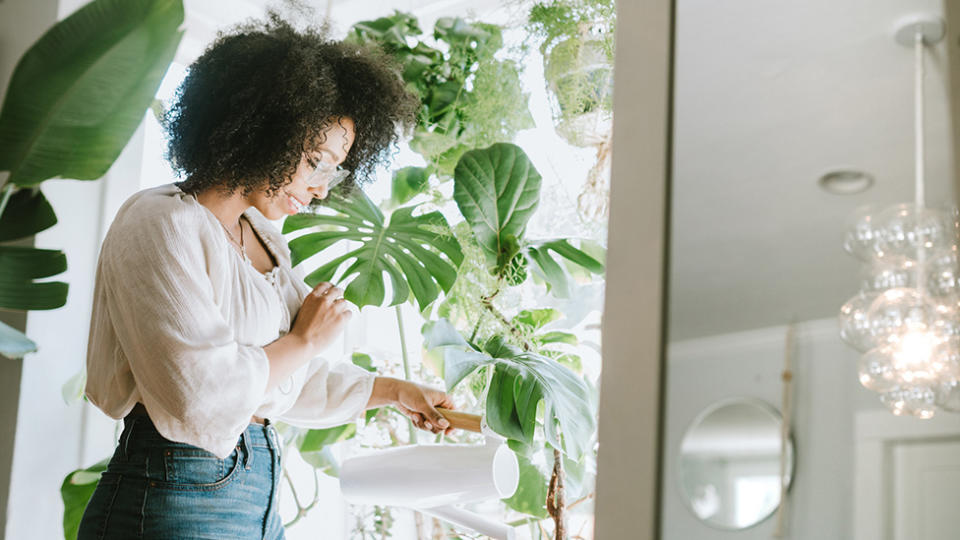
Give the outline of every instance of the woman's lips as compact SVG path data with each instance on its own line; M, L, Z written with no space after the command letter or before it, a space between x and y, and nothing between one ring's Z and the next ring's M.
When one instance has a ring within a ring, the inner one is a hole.
M299 213L302 209L306 207L307 205L289 193L285 193L287 197L288 209L288 213L293 214Z

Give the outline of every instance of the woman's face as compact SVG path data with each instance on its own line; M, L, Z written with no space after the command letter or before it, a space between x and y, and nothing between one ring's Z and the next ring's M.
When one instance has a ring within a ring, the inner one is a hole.
M313 198L323 199L327 196L329 177L323 179L319 186L310 186L306 182L316 168L317 164L322 162L337 166L345 160L355 137L354 122L349 117L340 117L334 119L325 131L326 138L312 153L303 155L292 177L292 181L276 192L273 197L268 197L265 189L249 195L249 202L259 210L267 219L276 220L297 213L300 207L309 204Z

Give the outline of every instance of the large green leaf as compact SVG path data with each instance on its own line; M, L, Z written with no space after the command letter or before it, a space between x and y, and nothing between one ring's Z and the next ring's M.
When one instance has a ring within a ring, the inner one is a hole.
M340 469L339 462L333 454L329 447L323 447L315 451L301 451L300 454L303 460L319 471L332 477L338 477Z
M10 170L9 181L21 186L31 186L57 176L87 180L101 177L116 159L142 119L173 57L182 35L178 28L184 20L182 0L96 0L86 5L48 30L21 58L12 76L0 116L0 170Z
M107 458L88 468L76 470L67 475L63 482L60 490L64 506L63 522L64 536L65 540L76 540L79 526L85 508L95 489L101 475L106 469L110 459Z
M36 282L32 280L56 275L66 270L66 257L62 251L15 246L0 246L0 308L23 310L37 310L54 309L62 306L66 303L68 284L61 282Z
M349 423L334 427L323 429L310 429L305 433L298 449L302 452L318 451L325 446L346 440L352 438L356 433L356 423Z
M507 343L499 335L489 339L482 352L478 352L463 339L449 321L441 319L424 325L423 330L426 348L443 351L444 356L446 381L449 390L471 372L483 365L495 365L493 377L487 393L485 413L488 425L495 431L506 437L528 444L532 444L539 404L543 403L544 432L550 445L578 459L587 449L595 429L595 423L589 388L584 381L558 362L545 356L521 350Z
M573 246L568 240L558 239L527 244L524 249L526 256L531 263L537 275L545 281L548 291L552 292L557 298L567 298L571 295L570 286L570 281L567 271L557 260L557 256L594 274L604 274L604 264L584 251Z
M399 208L391 214L388 224L379 208L362 192L356 191L347 197L332 194L328 205L339 214L305 214L292 216L284 222L283 233L319 225L329 229L305 234L291 241L290 246L294 265L341 242L348 241L356 242L346 254L338 255L309 274L305 280L312 286L336 278L341 287L347 280L344 297L359 307L384 304L386 290L384 273L390 277L393 294L390 306L406 302L412 293L422 310L438 297L440 290L449 291L457 278L457 270L463 259L460 246L450 231L446 219L437 211L414 216L417 205ZM348 262L347 268L338 274L339 269Z
M513 257L519 252L526 225L538 205L541 177L520 147L507 143L497 143L487 148L468 151L460 158L454 173L454 198L462 214L470 225L487 261L488 267L501 276Z
M520 512L540 518L545 518L549 516L545 505L548 492L549 478L532 463L528 457L522 454L517 454L519 469L519 480L517 489L513 496L502 500L508 507Z
M424 345L426 349L439 351L443 361L443 370L445 383L447 391L451 391L462 379L474 371L478 367L490 362L489 356L474 349L445 318L437 321L429 321L423 325L421 331L424 338Z
M584 381L559 363L545 356L521 350L507 343L499 336L493 336L484 347L485 352L492 356L498 371L502 371L505 382L512 378L518 418L528 444L532 442L532 433L529 424L541 399L544 405L544 433L549 444L577 458L584 453L595 430L595 422L590 401L589 390ZM500 402L488 398L487 405L488 424L497 432L512 430L513 426L497 426L491 416L491 406L498 406ZM497 419L505 417L502 410L496 412Z
M3 212L0 216L0 242L28 237L51 227L57 223L57 218L51 205L38 188L27 188L15 191L11 196Z
M37 351L37 345L23 333L1 322L0 323L0 354L8 358L15 359L23 358L26 354Z
M393 173L391 200L392 204L399 206L408 202L415 196L425 191L429 186L428 182L430 174L429 167L403 167Z

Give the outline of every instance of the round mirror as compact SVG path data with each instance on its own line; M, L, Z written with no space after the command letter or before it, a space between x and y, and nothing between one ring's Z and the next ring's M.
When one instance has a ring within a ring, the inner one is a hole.
M679 466L680 491L688 506L698 518L715 527L731 530L744 529L763 521L775 511L780 502L781 416L776 409L756 399L735 398L713 404L700 414L685 434L680 447ZM793 446L788 437L785 481L789 486L793 469Z

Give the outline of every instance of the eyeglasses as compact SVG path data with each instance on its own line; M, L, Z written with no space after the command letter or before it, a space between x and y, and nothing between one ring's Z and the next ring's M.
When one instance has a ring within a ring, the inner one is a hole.
M318 187L322 185L325 179L327 179L327 188L328 190L333 188L344 180L350 175L351 171L331 164L326 162L320 161L313 172L306 180L306 184L311 187Z

